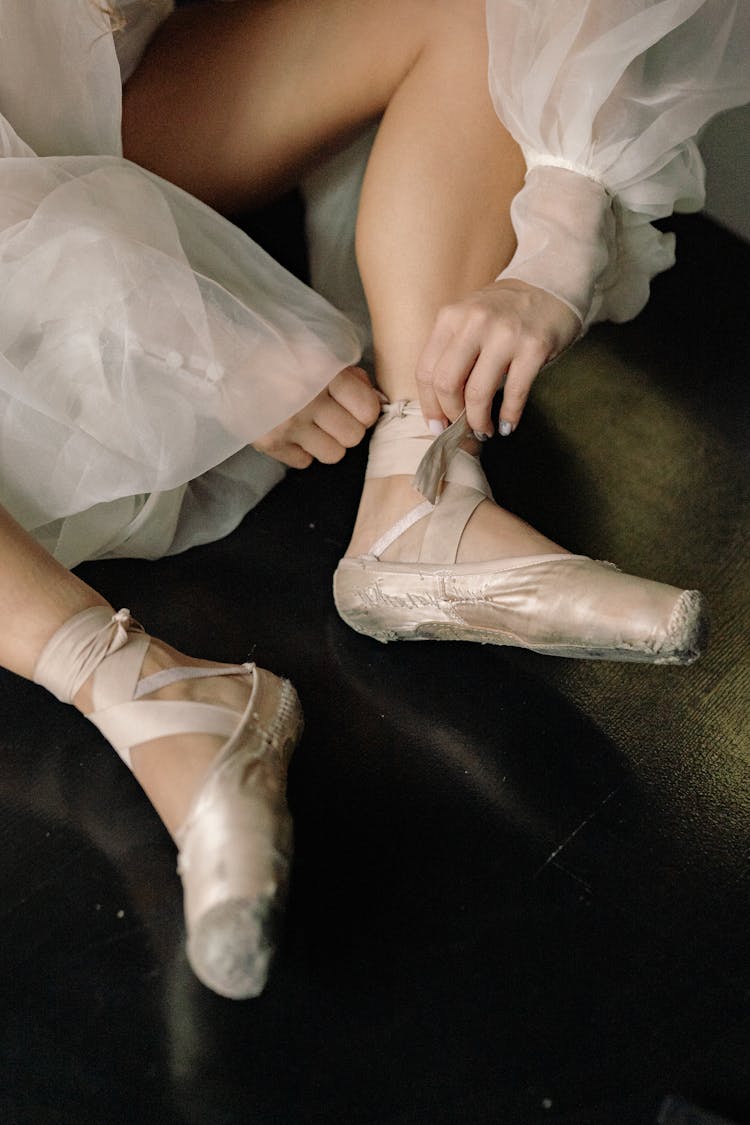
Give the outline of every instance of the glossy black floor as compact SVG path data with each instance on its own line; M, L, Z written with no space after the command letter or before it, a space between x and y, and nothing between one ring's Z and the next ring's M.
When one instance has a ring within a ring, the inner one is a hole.
M748 702L748 452L750 319L746 293L750 251L703 219L680 221L680 267L658 281L648 310L630 326L600 328L544 378L519 433L487 450L488 471L501 499L571 547L645 574L705 590L713 611L713 642L706 659L689 669L579 663L505 650L444 643L385 647L349 631L334 614L329 579L349 531L362 465L361 450L340 466L294 474L227 540L160 563L112 562L81 569L116 605L127 605L153 630L188 651L228 660L254 659L293 678L305 704L307 729L290 774L298 847L284 940L270 986L262 999L244 1004L220 1000L193 981L185 963L174 848L129 774L88 724L35 686L1 676L0 860L3 964L0 1118L5 1123L453 1125L616 1125L699 1120L663 1100L678 1095L732 1122L750 1122L750 863L750 780Z

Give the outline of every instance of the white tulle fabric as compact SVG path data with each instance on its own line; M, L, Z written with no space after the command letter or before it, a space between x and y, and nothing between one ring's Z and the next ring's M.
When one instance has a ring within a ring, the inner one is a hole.
M674 262L674 238L655 229L650 223L675 211L698 210L704 203L704 169L694 138L705 123L719 111L750 101L750 4L745 0L487 0L491 92L498 114L521 146L529 169L525 185L511 207L519 248L501 277L519 278L554 293L574 309L584 325L603 319L622 321L633 317L648 301L650 278Z
M511 213L519 249L500 277L521 279L556 295L574 310L585 327L597 320L625 321L635 316L647 302L652 278L675 263L674 235L658 231L651 223L674 212L698 210L704 203L704 168L694 139L704 124L718 112L750 101L750 0L487 0L491 92L497 112L524 152L528 170L524 187L513 202ZM361 139L305 182L312 276L316 288L365 327L368 313L361 290L351 279L351 261L357 205L366 155Z
M225 534L281 475L280 467L247 445L310 400L361 348L352 323L288 274L239 231L188 195L122 160L120 141L121 82L131 74L152 32L172 9L172 0L119 0L126 27L115 34L93 0L0 0L0 501L66 565L107 554L159 555ZM491 92L499 114L522 147L530 170L511 211L520 246L504 276L522 278L555 294L574 308L584 326L598 319L628 320L646 303L651 276L673 263L673 239L655 230L651 220L703 202L703 168L693 137L717 111L750 100L750 3L746 0L488 0ZM342 290L341 254L350 255L366 142L308 183L313 277L359 322L367 321L361 295Z
M0 502L67 565L109 553L154 556L226 533L280 476L279 467L246 446L304 405L360 352L356 334L347 319L289 274L231 224L183 192L122 159L120 136L121 74L117 43L126 75L135 66L149 36L171 8L171 3L120 3L128 28L113 37L107 20L89 0L0 0L0 361ZM224 497L210 486L194 489L190 483L210 470L229 482Z

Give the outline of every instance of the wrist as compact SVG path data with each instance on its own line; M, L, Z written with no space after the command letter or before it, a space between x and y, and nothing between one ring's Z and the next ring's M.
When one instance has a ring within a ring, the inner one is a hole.
M524 186L512 203L511 216L517 239L517 251L497 280L514 280L544 290L568 306L585 328L590 319L595 301L596 283L607 269L613 247L615 227L611 197L599 181L566 167L545 164L535 166L528 172Z

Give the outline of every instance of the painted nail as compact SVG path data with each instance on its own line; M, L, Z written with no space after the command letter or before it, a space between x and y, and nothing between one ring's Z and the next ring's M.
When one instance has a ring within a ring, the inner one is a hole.
M482 443L486 442L491 439L491 434L473 431L473 435L475 439Z
M431 433L435 436L439 436L446 428L446 423L437 419L430 419L428 422L428 427Z
M501 436L509 436L513 431L513 424L508 421L500 421L498 429Z

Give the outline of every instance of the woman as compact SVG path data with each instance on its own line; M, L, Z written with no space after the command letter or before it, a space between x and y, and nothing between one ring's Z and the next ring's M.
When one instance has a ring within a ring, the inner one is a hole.
M534 377L595 319L631 317L646 300L649 277L672 262L672 244L649 225L652 217L701 202L701 168L691 137L711 113L749 96L740 43L749 21L729 0L609 3L491 0L487 12L478 0L330 0L203 3L172 12L170 0L122 0L114 14L83 0L0 0L0 108L4 114L0 171L2 415L0 544L3 550L1 665L37 681L91 717L133 770L180 847L190 961L202 981L226 996L255 995L264 985L270 951L268 924L290 860L290 827L283 794L286 765L302 724L292 687L254 666L226 666L189 657L142 632L125 609L118 613L67 569L85 559L121 555L156 557L226 533L281 475L279 466L338 460L379 416L353 537L335 579L336 602L345 621L377 638L460 637L578 656L687 664L700 650L704 622L698 594L628 576L565 550L493 503L476 458L478 446L493 434L492 399L504 385L498 430L506 436L518 425ZM284 188L375 119L379 124L357 208L357 257L371 320L378 396L356 366L360 345L354 327L197 199L223 211L256 203Z

